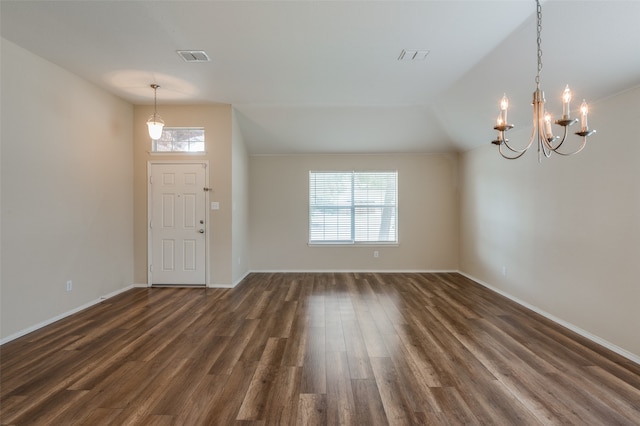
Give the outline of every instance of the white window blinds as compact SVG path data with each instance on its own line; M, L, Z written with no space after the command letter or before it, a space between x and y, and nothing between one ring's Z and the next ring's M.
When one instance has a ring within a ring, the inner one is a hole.
M397 243L397 171L363 172L338 172L310 171L309 176L309 243Z

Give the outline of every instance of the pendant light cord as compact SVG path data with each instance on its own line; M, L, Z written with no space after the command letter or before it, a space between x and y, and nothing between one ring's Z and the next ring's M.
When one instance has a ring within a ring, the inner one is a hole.
M151 84L151 86L154 90L154 122L157 115L157 88L161 87L160 86L156 84Z

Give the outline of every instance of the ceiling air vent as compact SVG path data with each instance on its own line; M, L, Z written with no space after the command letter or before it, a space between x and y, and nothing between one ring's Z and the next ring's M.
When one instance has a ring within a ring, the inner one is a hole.
M429 50L413 50L403 49L398 59L400 61L424 61L430 52Z
M205 51L187 50L180 50L176 52L182 57L185 62L209 62L210 60L208 56Z

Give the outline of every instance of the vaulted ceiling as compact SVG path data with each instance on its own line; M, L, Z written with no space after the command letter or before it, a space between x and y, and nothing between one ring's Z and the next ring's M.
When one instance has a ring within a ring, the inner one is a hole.
M531 121L530 105L536 70L536 9L534 0L400 1L109 1L1 0L1 35L5 38L135 104L153 103L152 83L158 83L159 113L163 104L231 103L237 112L241 131L251 154L306 153L448 152L469 150L490 142L495 136L492 128L503 92L511 99L510 119L524 134ZM560 93L567 82L577 96L592 103L591 123L597 128L597 100L640 84L640 1L576 1L548 0L543 3L542 47L543 51L542 85L551 111L560 111ZM212 61L205 63L186 63L176 50L205 50ZM403 49L430 51L424 60L398 60Z

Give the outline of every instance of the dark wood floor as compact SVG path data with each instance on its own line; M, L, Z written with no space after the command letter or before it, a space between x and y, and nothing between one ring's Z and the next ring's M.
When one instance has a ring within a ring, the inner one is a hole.
M228 425L235 424L358 424L367 425L400 424L570 424L587 425L640 424L640 366L631 362L531 312L457 274L252 274L235 289L134 289L0 347L2 424L118 424Z

